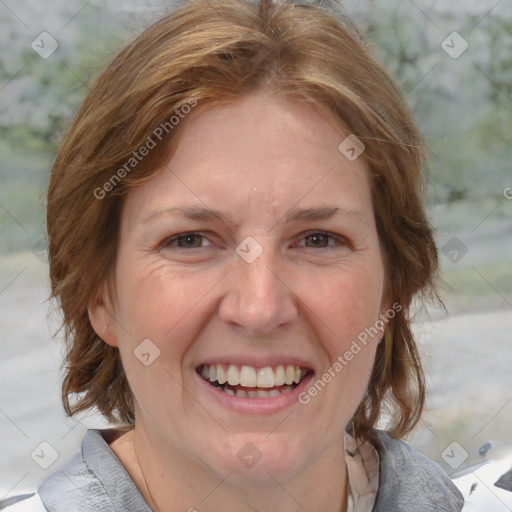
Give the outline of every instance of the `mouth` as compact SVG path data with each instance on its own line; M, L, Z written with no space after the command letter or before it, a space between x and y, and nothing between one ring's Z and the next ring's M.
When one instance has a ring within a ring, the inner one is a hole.
M302 382L312 371L311 369L294 365L278 365L274 367L269 366L260 368L230 364L205 364L199 366L196 371L202 378L212 386L231 396L236 396L240 398L267 398L276 397L290 392Z

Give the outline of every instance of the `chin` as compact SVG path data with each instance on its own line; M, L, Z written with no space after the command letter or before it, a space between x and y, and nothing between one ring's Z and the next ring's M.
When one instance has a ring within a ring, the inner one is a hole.
M213 457L209 457L204 463L221 478L225 478L229 473L229 482L244 485L268 485L270 480L276 479L281 482L294 478L301 472L303 468L309 466L312 456L308 456L308 451L312 449L310 439L304 439L303 448L297 440L297 435L289 434L289 439L294 441L288 443L282 439L282 435L273 437L267 433L262 434L244 434L231 437L225 448L217 452Z

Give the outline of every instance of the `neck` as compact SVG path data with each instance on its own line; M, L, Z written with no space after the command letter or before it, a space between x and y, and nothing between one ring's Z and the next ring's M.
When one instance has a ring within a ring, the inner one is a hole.
M148 435L138 424L136 429L123 435L111 444L111 448L123 464L153 512L212 512L220 510L227 512L273 512L277 510L284 512L345 512L347 500L347 473L344 455L344 439L341 435L336 443L303 470L289 475L272 474L268 469L256 482L231 472L219 474L191 460L172 447L148 441L156 438Z

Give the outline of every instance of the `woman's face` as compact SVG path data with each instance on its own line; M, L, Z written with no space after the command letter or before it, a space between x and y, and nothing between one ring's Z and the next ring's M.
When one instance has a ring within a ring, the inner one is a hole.
M186 121L178 148L163 172L128 194L123 208L115 280L118 299L112 321L98 322L101 312L92 311L91 318L105 341L118 347L136 403L136 431L154 443L162 460L184 461L224 478L227 472L241 479L268 479L268 472L283 481L309 469L324 458L342 457L343 432L365 393L379 336L369 337L365 346L356 337L374 325L386 308L383 302L384 270L374 218L367 165L362 157L350 162L337 148L344 139L308 105L258 91L226 105L194 112ZM287 386L294 378L301 383ZM226 377L231 384L220 386Z

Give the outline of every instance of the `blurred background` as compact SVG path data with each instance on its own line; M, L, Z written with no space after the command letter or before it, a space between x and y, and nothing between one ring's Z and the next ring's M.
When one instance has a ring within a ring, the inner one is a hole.
M424 418L409 441L452 473L479 460L478 448L489 439L512 449L512 168L512 2L508 0L355 0L342 3L364 30L375 55L400 83L427 141L430 160L425 196L439 245L442 270L441 296L446 307L418 304L414 322L428 376L429 398ZM89 82L121 46L173 5L166 1L54 0L47 2L0 0L0 443L0 499L32 489L46 476L60 467L79 447L85 429L105 424L93 414L71 420L64 417L60 401L61 337L53 336L59 324L59 314L49 305L44 220L44 194L59 135L64 131L87 91Z

